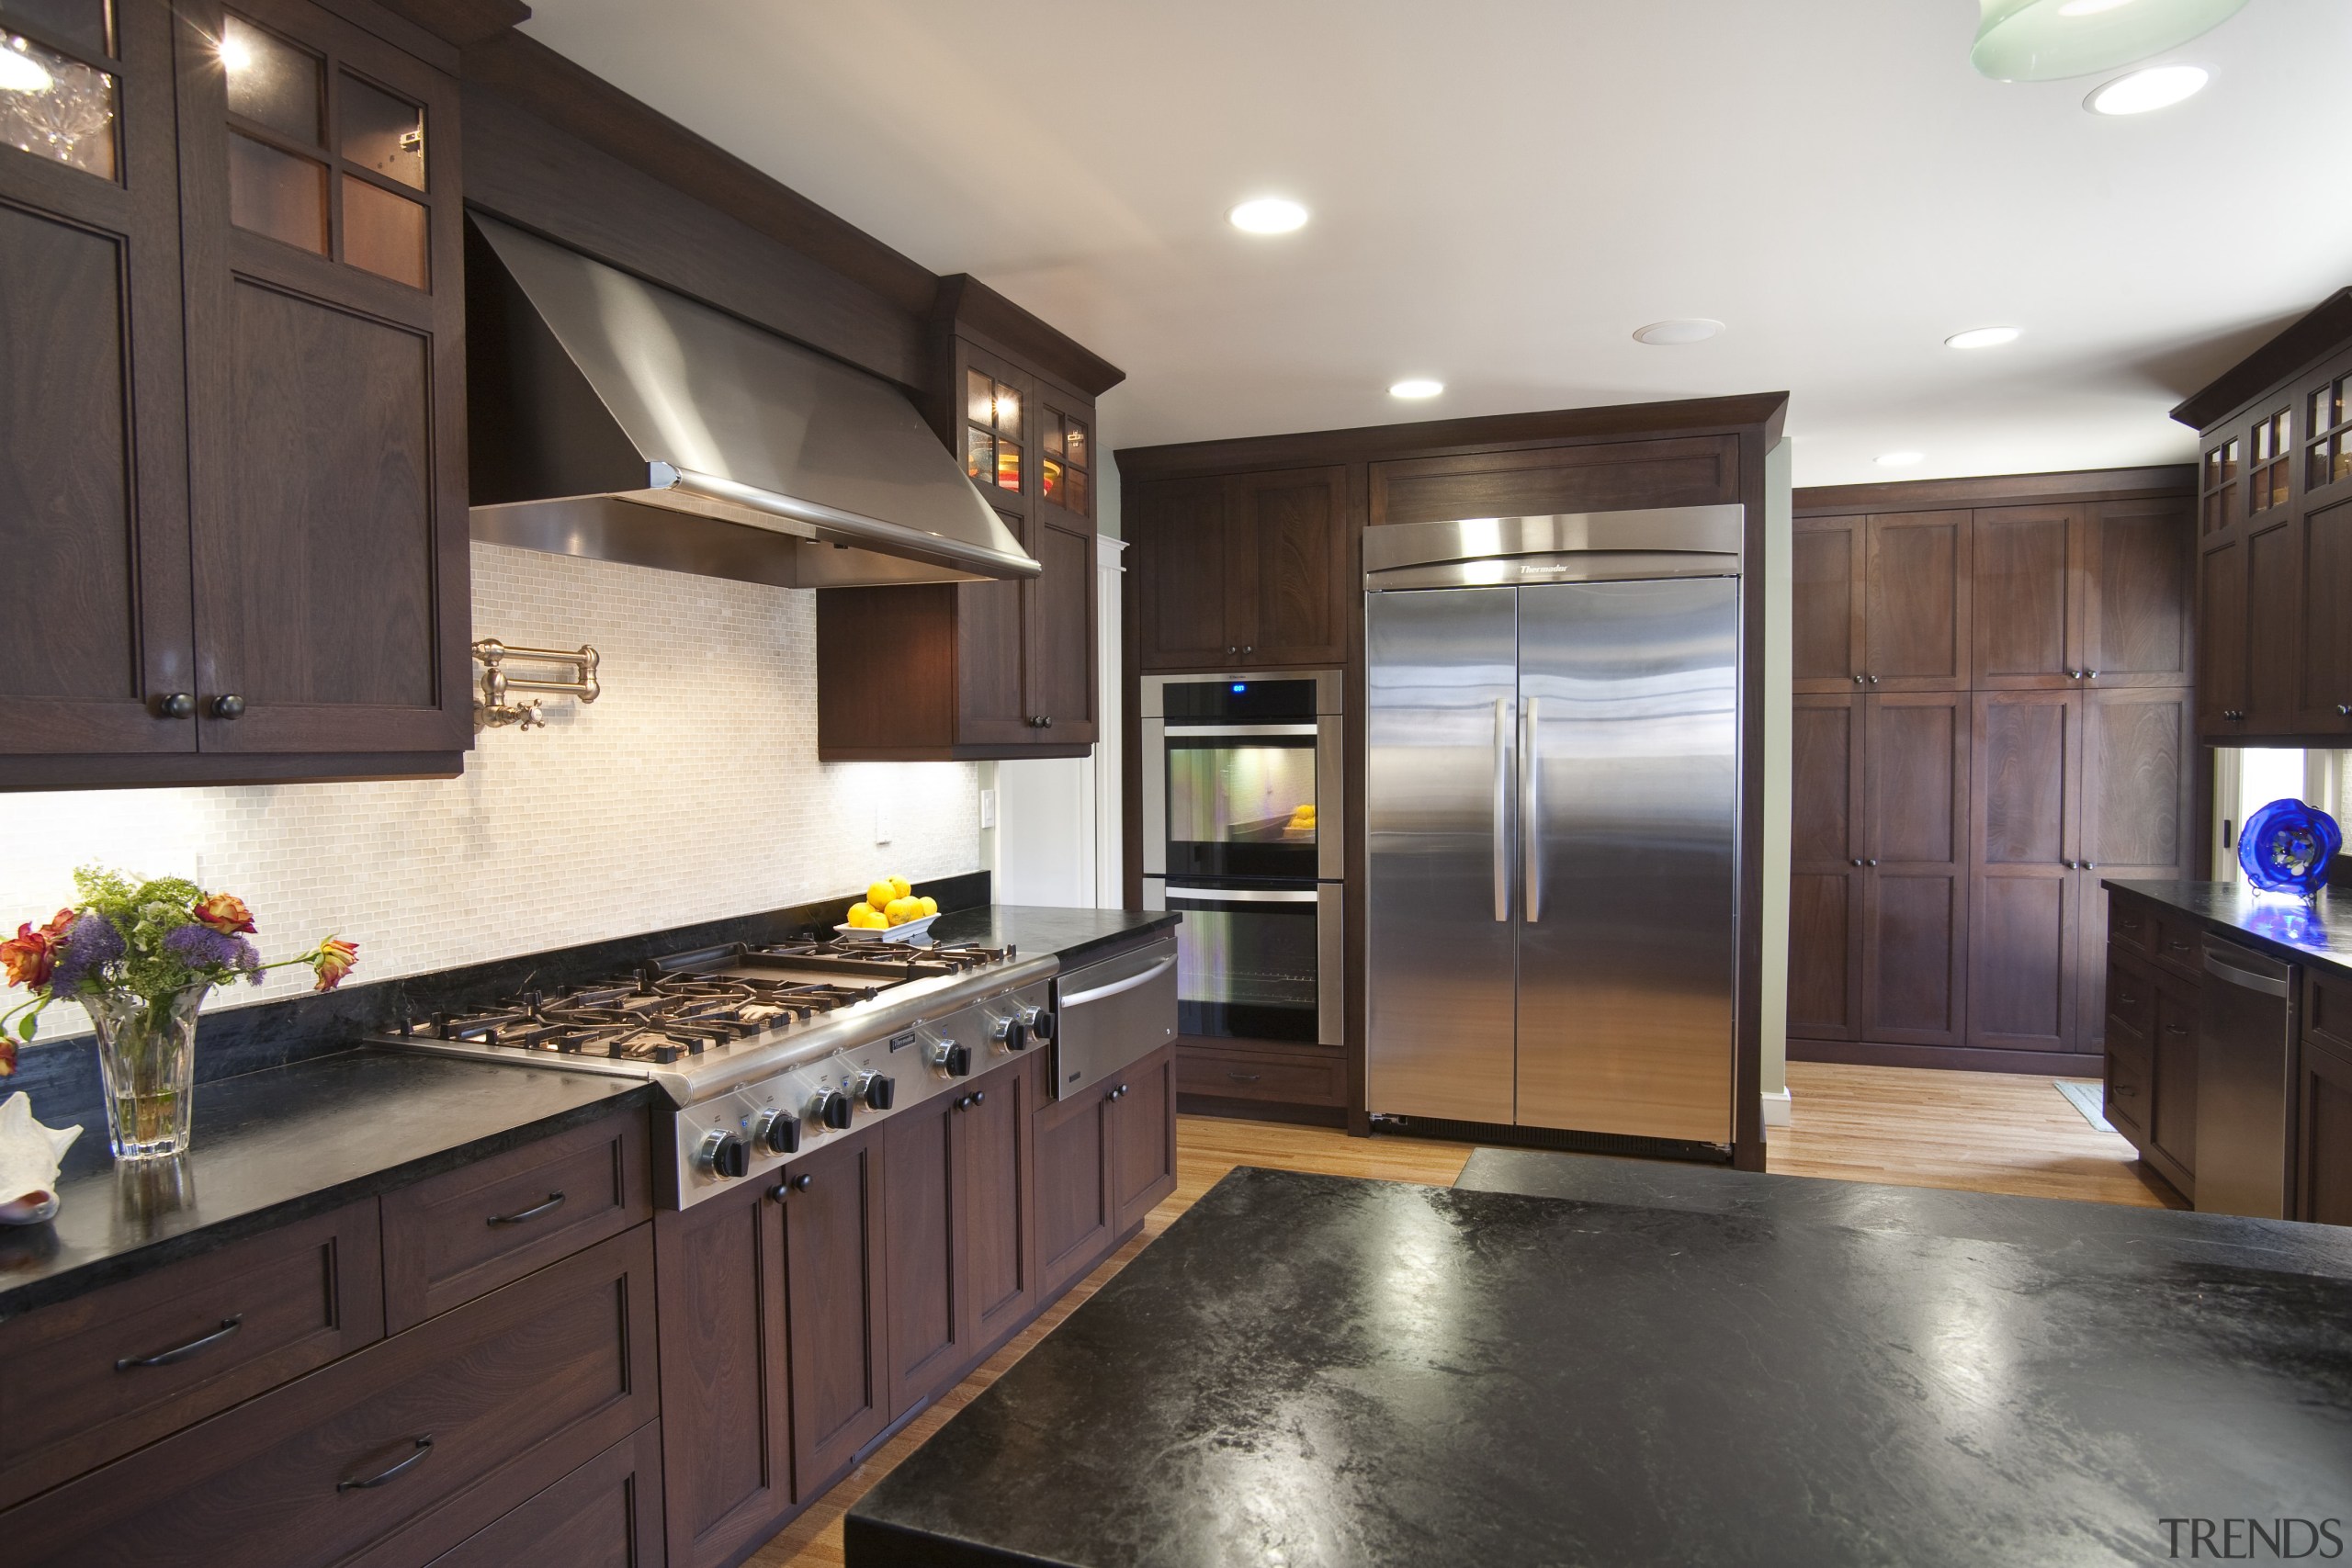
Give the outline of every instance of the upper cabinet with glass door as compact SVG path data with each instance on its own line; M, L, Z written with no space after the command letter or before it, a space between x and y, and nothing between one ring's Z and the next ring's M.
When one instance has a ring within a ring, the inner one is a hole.
M111 0L13 0L0 9L0 143L110 182L119 179L120 67L116 18Z
M1077 520L1092 518L1092 457L1090 419L1053 407L1047 400L1039 400L1040 500Z
M967 475L989 494L990 502L1001 509L1024 511L1028 456L1023 418L1026 406L1024 390L1006 373L971 365L966 371L964 455Z

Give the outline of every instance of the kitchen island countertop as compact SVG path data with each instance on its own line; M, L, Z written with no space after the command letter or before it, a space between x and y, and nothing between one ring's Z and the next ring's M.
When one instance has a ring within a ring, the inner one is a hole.
M68 1155L60 1185L61 1213L41 1225L0 1228L0 1320L348 1203L650 1100L658 1092L648 1083L604 1076L525 1069L434 1056L359 1049L197 1085L190 1153L176 1161L112 1163L103 1118L88 1125Z
M2309 905L2287 896L2259 894L2243 883L2101 880L2102 887L2147 899L2191 917L2221 935L2247 943L2290 964L2319 964L2352 976L2352 904L2337 909L2333 895L2324 892Z
M1647 1191L1640 1170L1595 1171L1587 1199L1238 1169L857 1503L844 1523L851 1567L1029 1563L1175 1568L1231 1564L2105 1564L2165 1560L2167 1518L2352 1517L2352 1235L2323 1228L2069 1202L2007 1222L1988 1196L1942 1217L1922 1207L1899 1224L1842 1223L1827 1181L1781 1196L1770 1175L1710 1171L1722 1184ZM1879 1190L1859 1189L1850 1218L1889 1209ZM1566 1191L1578 1174L1553 1170L1544 1190ZM2097 1245L2068 1246L2052 1217Z

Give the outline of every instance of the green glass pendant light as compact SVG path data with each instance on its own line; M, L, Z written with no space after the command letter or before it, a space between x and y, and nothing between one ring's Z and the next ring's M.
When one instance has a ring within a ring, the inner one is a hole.
M2002 81L2048 81L2085 75L2132 64L2199 36L2240 10L2247 0L1981 0L1982 15L1970 61L1982 74Z

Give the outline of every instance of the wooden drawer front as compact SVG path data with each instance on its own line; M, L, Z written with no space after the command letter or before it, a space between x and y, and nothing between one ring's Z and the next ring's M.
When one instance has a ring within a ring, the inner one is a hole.
M661 1568L663 1562L660 1424L656 1421L618 1442L497 1521L431 1562L430 1568Z
M385 1568L430 1561L656 1416L650 1227L639 1227L0 1515L15 1568L117 1562L160 1568L235 1563L292 1568L334 1563Z
M2340 978L2325 973L2316 964L2305 965L2303 1034L2334 1046L2340 1052L2352 1054L2352 978Z
M2158 963L2182 976L2194 979L2202 976L2201 957L2203 927L2186 917L2165 913L2157 915L2154 919L2155 936L2153 955Z
M2152 1098L2153 1055L2147 1039L2131 1031L2111 1014L2106 1043L2105 1112L2109 1122L2139 1145L2147 1144Z
M2109 962L2106 989L2106 1012L2111 1025L2128 1029L2144 1043L2153 1036L2155 988L2153 976L2143 965L2111 951Z
M389 1330L397 1333L650 1217L646 1114L633 1110L404 1188L383 1199L385 1306Z
M376 1201L370 1200L0 1324L0 1506L31 1495L381 1338L383 1328Z
M1338 1055L1279 1055L1245 1049L1197 1046L1181 1043L1177 1049L1177 1087L1180 1093L1318 1106L1346 1105L1346 1072L1344 1059Z
M2109 893L2109 935L2111 944L2120 944L2143 956L2153 956L2155 935L2155 913L2153 906L2142 899L2120 894Z

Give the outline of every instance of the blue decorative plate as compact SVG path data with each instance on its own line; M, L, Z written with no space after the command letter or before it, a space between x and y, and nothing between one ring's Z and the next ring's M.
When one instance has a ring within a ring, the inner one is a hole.
M2251 884L2261 891L2290 892L2309 899L2326 884L2330 859L2343 848L2343 834L2331 816L2297 799L2284 798L2264 805L2246 820L2239 835L2238 858Z

